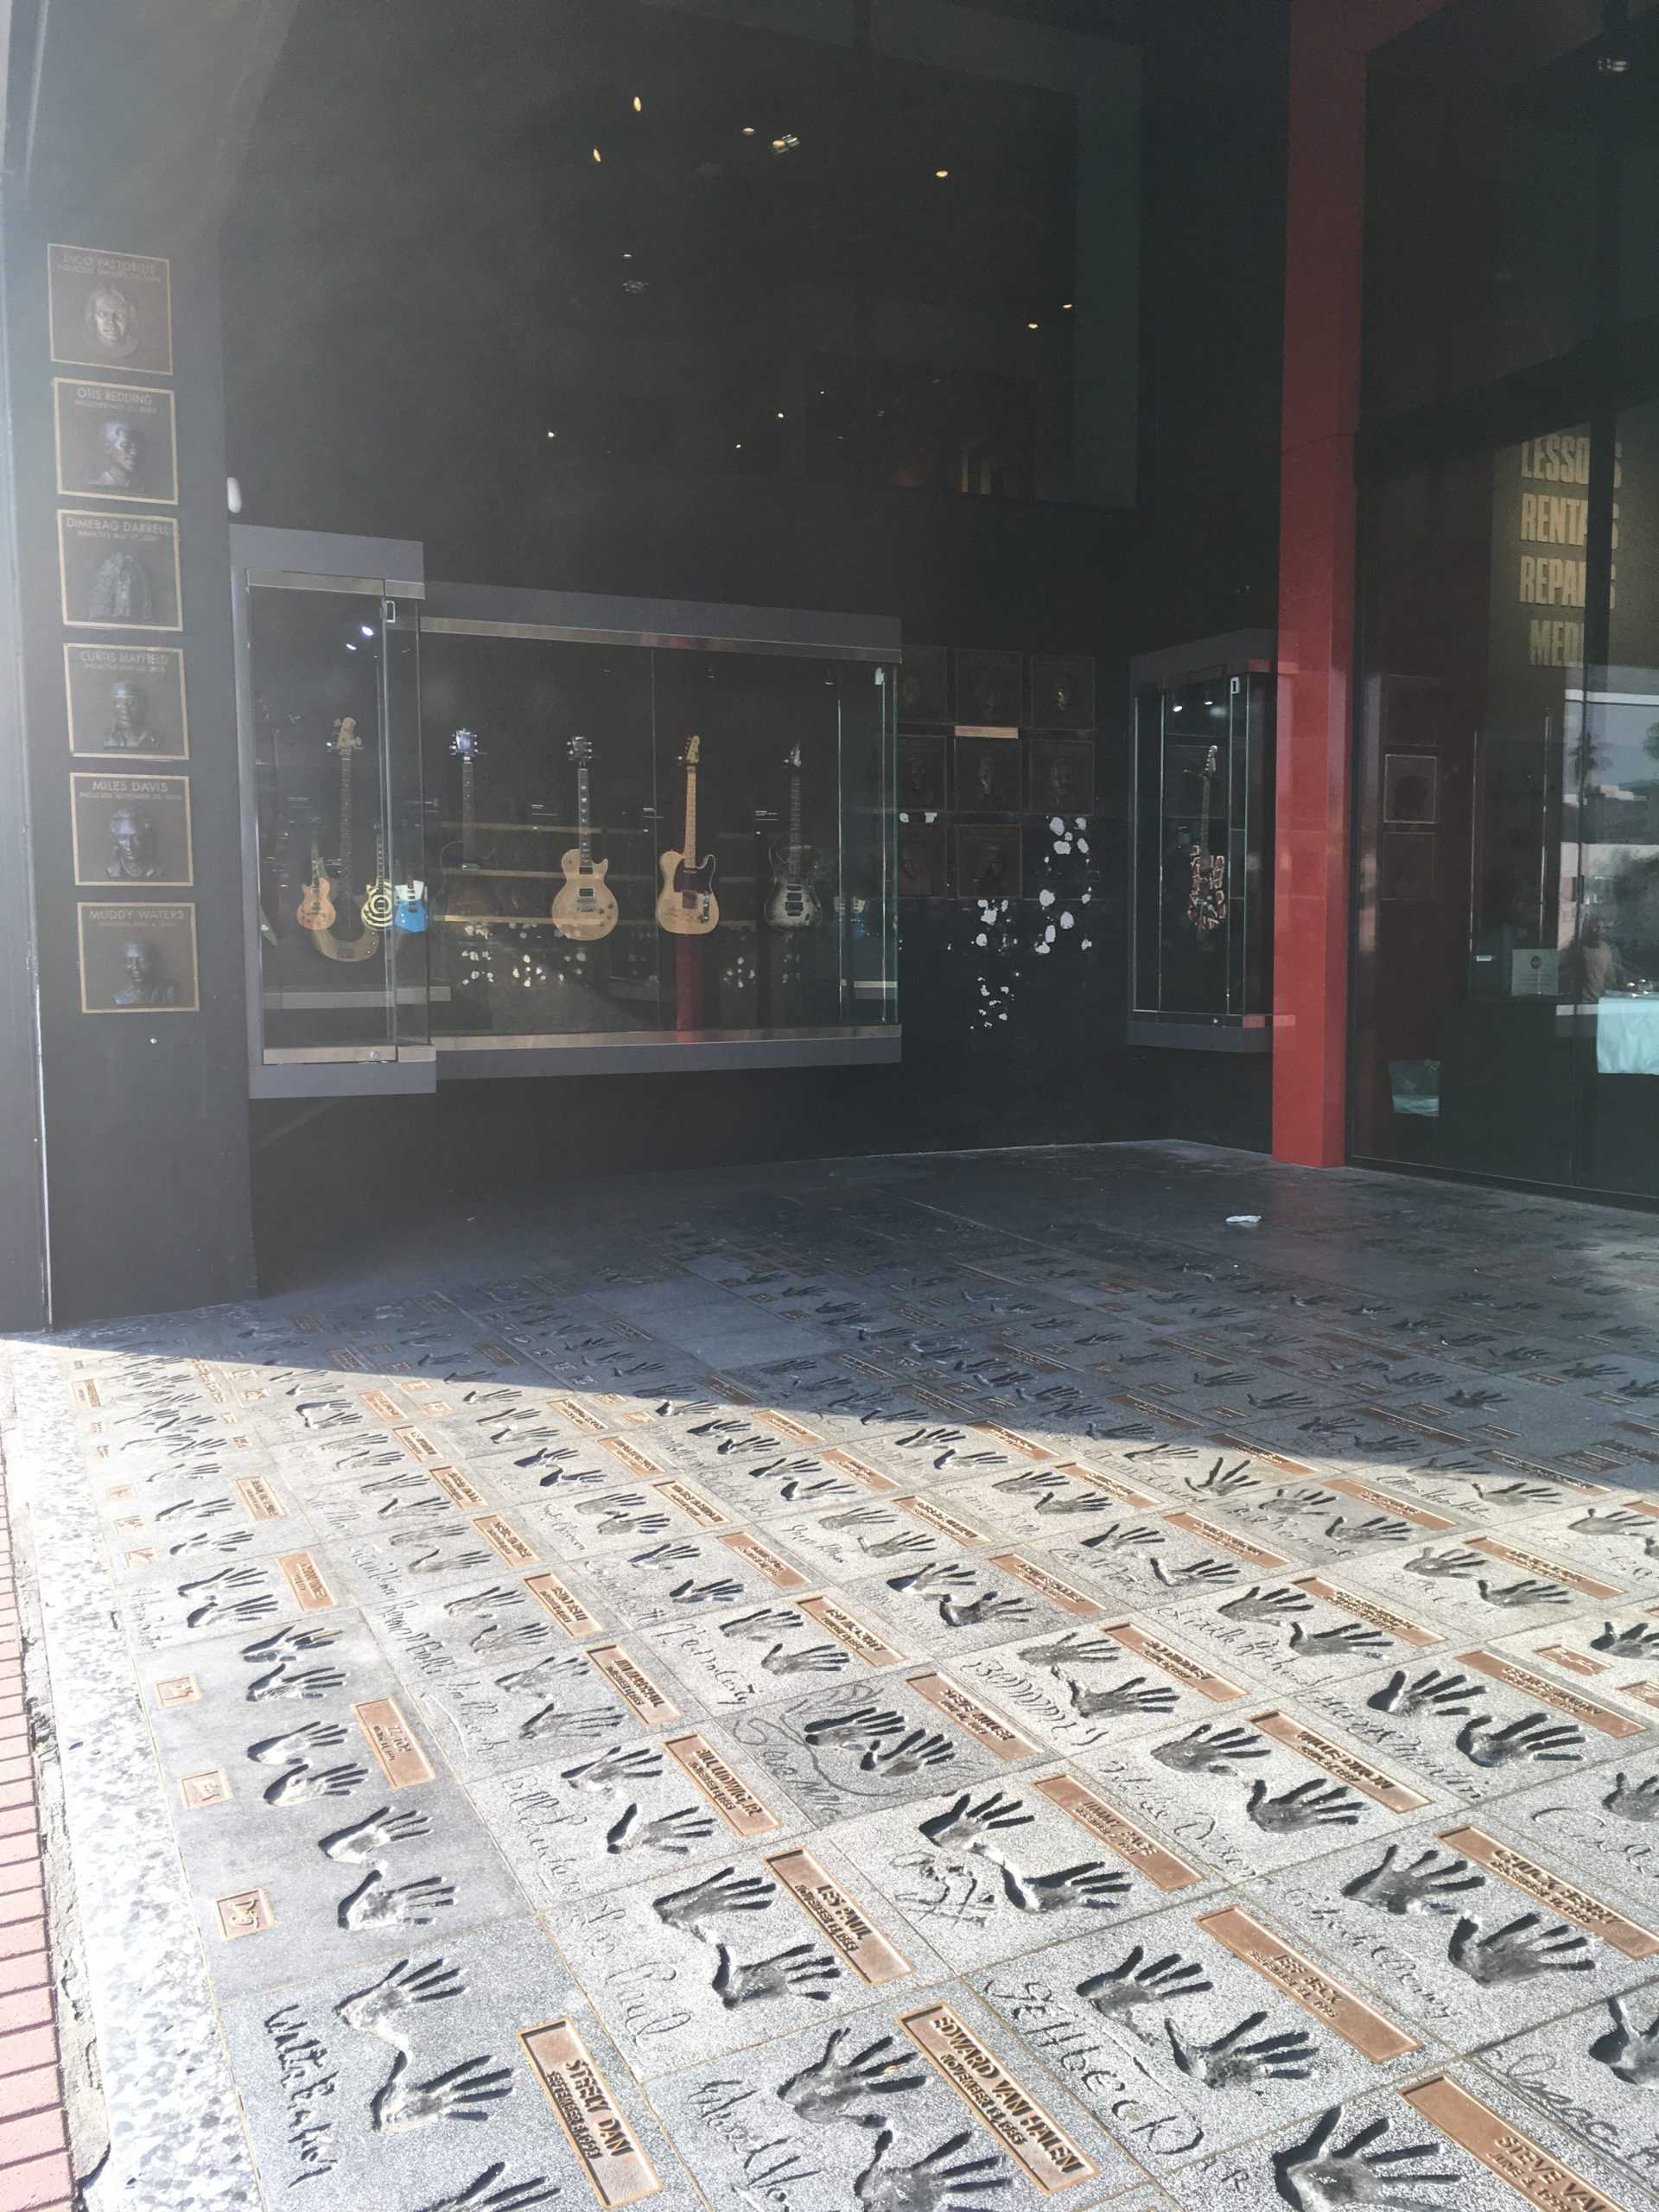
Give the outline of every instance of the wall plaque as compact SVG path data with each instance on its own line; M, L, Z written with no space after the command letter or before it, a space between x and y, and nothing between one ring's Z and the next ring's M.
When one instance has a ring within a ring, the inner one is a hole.
M60 244L48 245L51 359L66 365L163 374L172 373L170 264L166 258Z
M661 2192L663 2184L594 2063L575 2025L568 2019L560 2019L520 2034L519 2042L548 2097L560 2128L580 2160L599 2203L607 2210L631 2206Z
M162 887L185 887L194 883L189 786L185 776L79 772L72 773L72 835L75 884L83 887L143 882Z
M178 500L175 400L169 391L130 385L60 378L53 379L58 493L65 496L147 504L174 504Z
M62 619L67 626L175 631L182 628L178 525L171 518L61 510L58 515Z
M194 904L79 902L78 911L82 1012L91 1014L196 1013L200 1007Z

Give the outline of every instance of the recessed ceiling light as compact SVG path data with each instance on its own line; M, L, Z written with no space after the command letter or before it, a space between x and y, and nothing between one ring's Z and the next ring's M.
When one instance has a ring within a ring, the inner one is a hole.
M546 436L550 439L556 439L556 434L550 429L546 433Z
M640 95L635 94L632 99L632 105L635 112L641 112L643 105Z
M1039 321L1032 321L1027 322L1027 327L1028 330L1036 331L1039 327Z
M743 449L741 442L737 442L734 447L735 451Z
M625 251L621 257L626 259L631 259L634 257L631 251Z
M777 419L781 420L785 419L784 410L777 410Z
M592 149L592 158L594 162L597 164L602 162L602 156L600 149L595 145Z
M1062 303L1063 311L1072 311L1074 303L1069 301Z
M741 135L747 136L756 136L754 126L743 126Z
M938 168L934 173L936 179L942 180L948 178L950 172L947 168Z

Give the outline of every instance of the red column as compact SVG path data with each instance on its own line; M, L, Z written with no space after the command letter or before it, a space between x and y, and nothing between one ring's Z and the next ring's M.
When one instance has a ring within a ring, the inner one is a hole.
M1284 385L1282 410L1274 911L1274 1004L1272 1143L1274 1158L1309 1166L1338 1166L1345 1160L1349 913L1349 813L1356 515L1353 455L1359 400L1365 68L1367 52L1433 10L1438 0L1294 0L1290 59Z

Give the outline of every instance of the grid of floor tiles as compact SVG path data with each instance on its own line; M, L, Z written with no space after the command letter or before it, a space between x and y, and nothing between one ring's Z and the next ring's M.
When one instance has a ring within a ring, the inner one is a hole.
M398 1294L221 1309L14 1350L50 1665L121 2202L307 2206L362 2212L493 2212L643 2203L793 2212L1034 2212L1035 2207L1438 2208L1649 2203L1659 2160L1659 1227L1541 1201L1344 1176L1333 1183L1144 1150L679 1185L587 1214L541 1265ZM1256 1231L1223 1226L1243 1191L1265 1214Z

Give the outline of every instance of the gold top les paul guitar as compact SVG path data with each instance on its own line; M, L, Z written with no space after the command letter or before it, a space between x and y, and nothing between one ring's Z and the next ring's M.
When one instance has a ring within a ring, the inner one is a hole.
M690 737L684 758L685 779L683 849L665 851L659 856L663 883L655 907L659 928L676 936L700 936L711 933L718 925L720 914L713 887L716 864L712 854L698 861L696 848L696 782L701 737Z
M615 928L619 917L618 900L605 883L609 861L594 861L592 851L589 778L592 747L589 739L578 735L569 740L569 753L576 770L578 847L563 854L561 867L565 880L551 903L551 918L560 936L580 943L603 939Z

